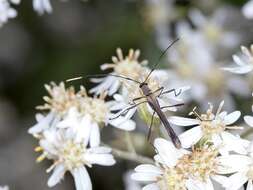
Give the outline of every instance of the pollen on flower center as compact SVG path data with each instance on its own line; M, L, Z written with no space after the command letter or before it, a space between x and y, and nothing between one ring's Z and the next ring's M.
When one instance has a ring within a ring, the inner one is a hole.
M173 189L178 190L186 190L185 182L185 178L183 173L179 172L174 168L165 168L164 173L162 177L158 179L158 184L160 188L160 190L169 190Z
M182 62L182 64L181 62L177 68L177 71L180 76L184 78L191 78L194 74L194 72L192 68L189 64Z
M191 115L195 115L200 121L200 125L202 130L206 137L207 136L214 134L218 134L222 132L226 129L226 124L225 124L223 119L218 116L218 115L220 112L223 105L224 104L221 104L217 111L216 116L213 112L213 105L211 104L209 104L209 107L206 113L204 114L199 115L195 110L196 108L189 114Z
M226 126L225 125L223 122L219 120L214 120L216 121L202 121L200 125L204 134L208 136L208 135L217 134L218 134L224 131Z
M215 173L217 166L218 163L216 159L218 153L217 149L216 149L212 147L204 147L200 149L199 148L193 149L192 153L184 155L179 161L179 162L176 167L187 173L190 177L197 179L197 180L206 181L208 177L214 173Z
M143 69L141 65L136 61L135 60L129 61L130 60L125 60L119 63L120 64L115 65L114 70L118 75L130 77L134 79L138 79L141 74L141 71L143 71Z
M206 36L208 40L217 42L219 40L220 40L222 32L221 28L218 28L220 27L213 25L215 24L208 24L204 29L204 33Z
M76 143L70 140L69 140L63 144L61 151L60 149L59 154L59 161L63 162L64 164L68 169L69 170L71 170L78 167L82 166L83 164L87 164L84 159L83 156L86 151L86 149L84 145L80 143Z
M106 117L109 112L109 109L103 98L104 98L103 95L98 98L95 98L87 97L80 102L81 104L81 110L80 110L83 115L85 115L87 114L91 116L92 120L96 122L97 123L102 123L106 122Z
M209 88L209 92L214 95L220 94L222 92L225 85L224 80L225 82L224 75L220 70L221 69L215 68L213 68L206 77L205 80L206 83Z
M146 60L139 62L138 59L140 55L140 51L138 50L136 50L130 49L128 55L125 57L124 57L121 49L119 48L116 50L117 56L113 56L112 59L113 63L105 64L102 67L105 69L113 69L116 74L119 75L129 77L133 79L138 80L141 75L141 74L147 69L143 66L147 64L147 62Z
M67 88L65 88L65 86L63 82L58 85L54 84L56 83L52 83L49 85L45 85L45 87L48 92L50 96L44 96L45 104L41 106L38 106L37 109L44 110L49 110L58 114L63 115L72 107L77 107L79 104L79 98L86 94L85 89L82 88L78 93L75 93L75 89L73 87Z

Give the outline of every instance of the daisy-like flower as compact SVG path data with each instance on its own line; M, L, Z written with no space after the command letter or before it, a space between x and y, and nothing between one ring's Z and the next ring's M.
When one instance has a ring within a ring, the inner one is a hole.
M131 120L129 116L126 117L120 116L114 119L115 115L113 112L118 110L117 101L111 101L107 102L105 101L106 93L102 93L99 97L89 97L84 87L83 87L76 93L73 87L65 88L64 82L57 85L52 82L51 86L46 84L46 88L50 96L45 96L44 99L47 102L43 105L38 107L38 109L43 110L47 110L50 112L45 116L38 114L36 117L38 123L30 128L28 132L38 137L43 131L52 128L64 128L69 129L78 134L79 139L85 139L89 138L90 146L98 146L100 143L100 129L109 124L115 127L120 129L129 131L135 129L135 122Z
M247 190L253 190L253 183L252 185L253 179L253 144L251 141L250 147L249 145L247 155L233 154L228 155L220 157L220 162L223 166L223 168L227 170L226 174L231 174L233 175L229 176L227 182L225 186L227 190L237 190L241 188L246 182L247 184Z
M106 63L102 65L101 64L101 69L104 70L111 69L113 70L107 77L103 78L95 78L91 80L96 83L100 83L95 87L90 90L91 93L99 94L103 92L108 90L108 95L112 95L119 90L122 86L122 82L126 82L124 81L126 80L118 77L112 76L109 75L118 75L131 78L131 79L135 80L139 80L139 77L143 75L143 73L147 72L147 68L144 66L148 63L147 62L146 60L139 62L138 59L140 55L140 50L136 50L130 49L128 55L124 57L121 49L119 47L116 51L117 55L112 57L112 62L114 63Z
M8 19L13 18L15 18L17 15L17 11L13 8L10 6L10 2L7 0L0 0L0 27L8 21ZM11 3L17 4L21 1L11 1Z
M63 179L64 175L67 171L71 172L72 176L74 177L75 185L77 190L91 190L92 186L90 178L85 166L90 167L94 164L106 166L110 166L115 164L115 161L113 157L110 153L112 149L105 147L96 147L88 148L87 145L88 141L84 142L79 140L76 133L71 133L70 131L66 130L49 129L49 130L43 132L43 134L39 142L40 146L39 146L34 150L42 153L37 159L38 163L46 158L54 162L48 170L47 168L47 172L53 172L51 176L48 181L48 186L53 187Z
M121 110L115 115L123 115L128 118L128 117L133 115L138 110L139 115L146 123L150 124L150 118L154 117L158 117L158 116L151 107L147 101L147 97L139 86L139 84L133 84L127 81L124 85L125 89L125 94L123 91L122 95L116 94L118 95L114 97L120 102ZM155 75L150 76L146 82L153 95L158 102L163 112L173 111L173 112L177 111L177 105L182 105L184 100L179 96L190 88L189 86L180 87L176 89L168 89L162 88L160 82L156 76L159 72L162 76L164 71L158 71L158 73L151 73Z
M218 152L216 148L210 147L202 147L202 149L194 148L191 152L183 149L176 149L172 143L163 139L159 138L155 140L154 145L156 149L158 154L154 158L156 162L156 165L145 164L137 166L135 169L136 173L131 176L135 180L143 182L150 183L143 188L143 190L168 190L172 189L181 190L194 190L213 189L213 185L211 181L211 178L224 185L226 178L217 174L221 171L219 171L219 163L217 158Z
M40 15L44 14L46 11L46 13L50 13L52 12L52 8L50 0L33 0L33 9Z
M209 103L209 108L206 113L201 115L197 113L195 108L189 115L195 115L196 119L173 116L168 120L173 124L180 126L195 126L188 130L179 136L183 143L182 147L188 148L200 141L208 142L213 144L217 148L219 148L220 153L224 154L228 154L229 151L232 151L243 154L246 154L246 148L250 143L246 140L245 140L226 131L228 129L241 129L241 127L235 126L230 126L238 120L241 114L240 111L235 111L229 114L225 111L221 111L224 103L224 101L222 101L219 106L216 113L213 113L213 105Z
M243 46L241 46L241 54L240 56L236 55L233 55L233 61L239 66L233 67L226 67L222 69L228 71L229 71L233 73L240 74L245 74L251 72L253 69L253 45L250 45L252 46L248 49L247 47Z
M79 111L75 108L70 109L68 113L64 119L57 124L57 127L62 128L70 128L76 132L79 136L83 136L84 139L88 134L89 138L90 146L98 146L100 143L100 129L109 124L110 125L116 128L128 131L134 130L136 125L134 121L129 119L132 116L117 116L115 119L115 114L111 112L120 109L116 106L113 106L118 103L114 101L109 102L105 102L103 94L101 94L99 98L94 97L94 98L88 96L81 101L81 106Z
M181 23L178 27L179 36L183 36L183 40L182 40L171 49L168 53L168 59L171 66L168 71L168 79L166 87L169 88L188 85L191 86L191 90L187 93L183 94L184 101L195 101L202 105L207 101L217 103L219 103L220 99L224 99L227 103L227 109L229 105L231 111L234 106L234 102L231 92L244 97L247 97L250 92L249 84L239 76L231 75L228 73L221 71L220 67L216 64L217 62L212 54L207 50L209 49L208 44L203 38L190 28L188 24ZM235 85L238 88L234 88Z
M226 9L222 8L221 9L217 9L211 17L207 17L203 15L201 11L194 9L189 12L189 16L191 20L197 29L196 32L201 37L204 39L209 46L209 50L216 54L219 52L216 52L219 47L224 48L228 48L235 47L239 42L239 35L232 31L230 31L225 28L225 24L226 24L228 18L223 15L226 15Z
M253 17L253 0L250 0L243 6L242 11L243 15L248 19L252 19Z
M68 111L73 107L78 107L80 99L85 95L86 95L86 91L83 89L76 93L74 88L72 87L66 88L64 83L62 82L58 85L52 82L50 85L45 85L45 89L46 89L49 95L50 96L44 96L43 98L45 102L45 104L40 106L37 106L37 109L41 111L45 111L49 112L45 115L41 114L37 114L36 116L37 124L30 128L28 132L34 135L40 133L44 130L46 130L52 126L54 126L67 115Z

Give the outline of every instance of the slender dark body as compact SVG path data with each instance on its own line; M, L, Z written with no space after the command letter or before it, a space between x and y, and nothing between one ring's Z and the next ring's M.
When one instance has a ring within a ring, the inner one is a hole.
M156 96L152 92L150 88L149 88L147 83L141 83L140 86L139 86L143 93L146 97L146 99L148 103L151 107L157 114L163 124L169 135L172 141L176 148L181 148L181 143L178 137L170 125L165 115L162 111Z

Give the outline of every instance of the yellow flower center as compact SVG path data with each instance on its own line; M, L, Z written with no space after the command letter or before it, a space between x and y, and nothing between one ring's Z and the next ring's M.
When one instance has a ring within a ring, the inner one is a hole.
M80 101L80 111L83 115L87 115L86 114L90 115L93 121L100 124L106 122L106 118L109 112L109 109L104 99L100 98L95 98L87 97Z
M44 99L46 103L44 105L36 107L38 108L36 109L43 110L49 110L58 114L62 116L66 114L72 106L73 107L77 107L79 104L79 99L87 95L85 90L82 86L80 91L76 93L74 87L67 88L66 89L64 84L63 82L58 85L54 84L56 83L52 83L49 85L45 85L45 87L48 92L50 96L44 96L43 99Z
M183 78L187 78L186 79L193 77L194 72L193 71L193 67L190 65L186 63L181 62L177 68L177 71L179 75Z
M224 80L224 75L220 69L218 68L213 68L208 74L205 79L205 82L208 87L210 96L211 95L216 96L221 93L224 92L225 82L227 80Z
M208 41L213 42L217 42L221 39L222 31L220 27L216 26L213 24L207 24L204 29L204 33L208 40Z
M76 143L70 140L68 140L63 146L59 153L59 160L64 163L64 164L68 170L73 170L71 169L77 168L83 165L83 164L87 164L83 157L83 156L86 151L86 149L84 145L80 143Z
M200 125L202 129L203 133L204 131L205 136L208 136L214 134L219 134L225 130L226 126L223 121L217 119L214 121L202 121Z
M124 57L121 49L119 48L116 50L117 56L113 56L112 59L113 63L105 64L104 65L105 69L112 68L117 75L119 75L131 78L135 80L139 80L142 75L147 69L147 68L143 66L147 64L147 61L145 60L140 62L138 59L140 55L140 51L138 50L136 50L130 49L128 55L125 57ZM124 79L121 80L124 81Z
M218 162L217 162L216 158L218 155L218 150L212 147L205 146L201 148L196 148L192 150L192 153L184 155L178 162L176 166L177 170L184 174L185 178L187 178L191 177L191 178L205 182L211 175L215 173L217 166Z
M159 179L158 180L158 184L160 188L160 190L186 190L185 183L185 178L184 174L175 169L166 168L164 171L164 175Z

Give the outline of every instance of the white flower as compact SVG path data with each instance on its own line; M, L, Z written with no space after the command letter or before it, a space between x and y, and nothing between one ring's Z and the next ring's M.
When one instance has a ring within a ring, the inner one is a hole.
M199 33L200 37L201 35L204 41L205 40L208 45L210 49L213 53L217 54L221 47L222 47L224 52L224 47L228 49L229 48L234 47L238 44L239 40L239 35L232 31L227 30L225 27L225 23L227 23L228 19L225 15L227 15L226 9L224 8L220 8L215 11L211 17L207 17L203 15L201 11L194 9L189 12L189 16L195 27L197 28L196 33Z
M123 179L125 188L123 189L128 190L140 190L142 189L140 185L140 184L135 181L134 182L131 178L132 173L133 175L133 171L128 171L124 174Z
M72 172L71 173L74 178L76 189L79 190L91 190L92 186L90 178L85 166L92 167L93 164L108 166L115 164L115 161L112 155L110 153L112 149L104 147L99 147L87 148L87 142L79 141L76 134L63 130L51 129L44 132L39 142L40 146L35 149L37 152L42 151L41 157L40 155L37 160L39 162L46 158L55 161L47 171L48 172L54 171L48 181L48 186L51 187L55 186L63 178L66 171Z
M140 165L135 168L136 173L132 175L132 178L137 181L141 181L143 182L150 183L143 188L143 190L167 190L171 189L190 190L194 190L213 189L211 178L217 181L222 184L225 184L226 178L217 174L217 169L218 163L217 159L218 151L210 147L206 147L202 149L194 149L190 152L183 149L176 149L172 143L163 139L159 138L155 140L154 145L158 153L154 158L157 164L155 165L146 164Z
M10 6L10 3L6 0L0 0L0 27L8 21L8 19L13 18L15 18L17 15L17 11Z
M243 14L246 18L251 19L253 18L253 0L250 0L243 6L242 11Z
M56 124L59 120L55 114L51 112L49 113L45 116L41 114L36 114L36 117L37 123L33 126L29 128L28 133L35 135L35 136L40 133L44 131L45 130L49 129L51 127L56 125Z
M231 155L221 156L219 159L220 165L227 171L223 173L226 174L231 174L233 175L229 176L227 182L225 186L227 190L237 190L241 188L246 182L248 182L247 186L247 190L253 190L253 184L252 186L253 176L253 146L252 141L248 149L248 154L246 155L232 154Z
M57 127L62 128L66 128L73 132L74 133L76 133L79 139L87 140L88 139L90 146L93 147L98 146L100 143L100 128L101 128L109 124L112 126L123 130L130 131L135 129L135 122L131 120L129 119L131 118L121 116L115 119L110 119L115 116L113 115L115 114L111 114L109 109L104 110L100 110L100 109L99 105L95 105L93 102L93 106L98 106L95 108L90 108L89 111L92 112L98 116L102 114L104 116L98 119L102 119L100 120L96 120L93 115L89 113L83 114L79 112L74 108L70 109L66 117L56 125ZM103 104L106 105L105 101Z
M130 131L135 129L135 122L129 118L131 118L133 114L129 115L116 117L114 112L120 110L122 107L118 101L105 101L106 93L101 93L99 97L89 97L85 91L84 87L81 87L80 91L76 92L73 87L65 89L64 83L60 83L59 85L52 83L51 86L47 85L46 84L46 88L50 96L45 96L44 99L47 102L42 106L38 106L38 109L43 110L49 110L49 112L45 117L41 114L36 115L37 122L34 126L30 128L28 132L32 134L36 137L40 136L42 132L51 128L62 128L69 129L73 133L77 133L78 139L88 140L91 146L98 146L100 143L100 129L108 125L124 130Z
M0 190L9 190L9 187L7 186L0 186Z
M179 138L184 142L182 146L188 148L200 141L201 139L205 141L210 142L217 148L219 149L220 153L224 154L228 154L229 151L234 151L242 154L246 154L246 147L248 146L249 142L245 140L226 131L226 129L240 129L240 127L234 126L230 126L238 120L241 114L240 111L235 111L229 114L225 111L221 112L224 102L222 101L219 106L216 113L213 113L213 107L210 103L210 106L206 113L200 115L194 110L191 114L196 116L196 119L172 116L169 120L171 123L180 126L194 126L194 127L180 135Z
M238 76L230 75L220 70L220 66L215 64L218 62L215 59L215 58L208 49L210 49L208 43L197 33L190 28L188 24L180 23L182 24L178 24L178 34L183 37L181 41L172 48L168 53L168 60L172 67L167 71L169 72L168 77L166 88L169 88L188 85L192 87L189 93L182 94L185 101L191 101L193 100L197 102L201 105L207 101L217 103L222 99L223 99L227 102L226 106L230 106L230 110L232 110L234 103L233 97L232 97L230 92L237 94L241 96L248 96L250 89L248 83L242 79ZM235 85L238 88L234 88Z
M52 12L52 8L50 0L33 0L33 9L41 15L45 13L45 12L50 13Z
M117 57L113 55L112 59L113 63L106 63L100 66L102 70L113 69L113 70L107 77L101 78L96 78L92 79L92 82L99 83L101 83L100 84L90 90L91 93L99 94L103 92L108 90L108 95L112 95L119 90L122 86L122 82L126 82L125 79L113 76L110 76L110 74L124 76L124 77L128 77L134 80L139 80L141 75L142 77L144 73L145 73L147 69L145 66L148 62L146 60L139 62L138 59L140 55L140 51L136 50L130 49L128 54L129 55L124 58L122 51L119 47L116 51L117 53Z
M251 45L251 47L249 49L244 46L241 46L241 52L242 52L240 56L236 55L233 55L233 61L239 66L235 67L226 67L222 69L228 71L229 71L233 73L240 74L245 74L251 72L253 69L253 45Z
M81 98L82 98L87 95L86 94L85 89L81 87L80 91L76 93L74 87L66 88L65 89L65 85L62 81L59 85L54 84L56 83L52 83L49 85L45 85L45 87L49 95L50 96L44 96L43 98L45 102L45 105L37 106L37 110L48 111L50 112L45 114L37 114L36 117L37 123L28 130L29 133L34 135L37 136L37 135L45 130L49 129L51 127L55 127L58 122L63 119L71 108L79 106L79 102Z

